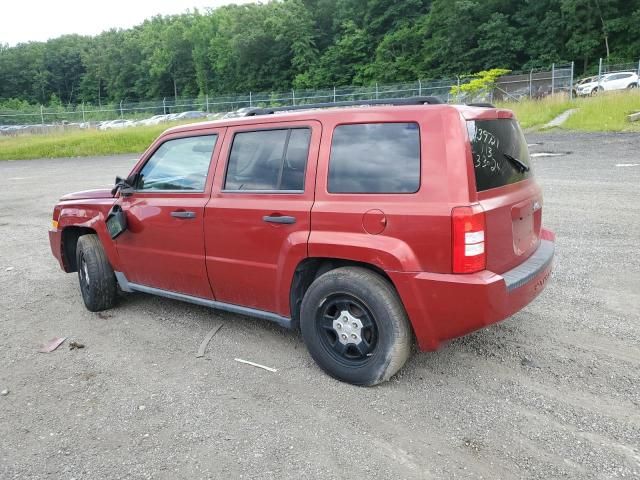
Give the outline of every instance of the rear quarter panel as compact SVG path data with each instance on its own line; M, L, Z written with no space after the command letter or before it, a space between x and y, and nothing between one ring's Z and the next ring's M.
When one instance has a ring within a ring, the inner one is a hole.
M386 271L408 271L451 272L451 230L450 215L452 207L469 203L470 180L467 165L466 131L460 112L451 106L433 107L405 108L373 114L364 109L323 120L323 138L320 149L315 201L312 212L312 230L309 241L309 256L347 259L373 264ZM421 161L421 182L418 192L413 194L333 194L328 192L327 182L333 132L337 125L384 122L418 123L420 127ZM363 226L363 214L372 209L383 211L387 226L378 236L367 233Z

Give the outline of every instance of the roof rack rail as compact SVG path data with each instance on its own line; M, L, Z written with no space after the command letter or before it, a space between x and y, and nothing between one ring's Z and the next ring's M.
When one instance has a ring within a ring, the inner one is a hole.
M465 105L474 107L491 108L496 108L495 105L492 104L487 102L479 102L475 103L468 103Z
M303 110L329 108L341 107L360 106L390 105L397 106L419 105L432 104L443 104L442 100L436 97L430 96L421 96L419 97L385 99L354 101L345 101L310 104L294 105L296 106L254 108L246 112L244 116L252 116L273 114L277 112L284 112L298 110Z

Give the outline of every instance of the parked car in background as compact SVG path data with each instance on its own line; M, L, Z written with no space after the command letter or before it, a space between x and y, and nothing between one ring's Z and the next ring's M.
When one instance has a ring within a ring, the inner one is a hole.
M593 95L605 91L609 91L622 90L632 88L637 88L639 79L637 72L618 72L604 75L600 77L596 76L581 80L576 87L576 94L579 96Z
M157 115L155 115L149 118L136 122L136 124L144 126L157 125L161 123L166 121L167 115L161 114Z
M247 114L254 110L253 108L249 107L245 107L237 110L226 113L222 118L223 119L230 119L243 117L248 115Z
M193 119L197 119L204 118L208 115L204 112L200 111L186 111L188 112L183 112L176 115L175 120Z
M589 83L597 82L598 76L589 76L591 77L586 77L575 82L573 86L573 91L574 95L578 96L578 90L584 85L585 85Z
M130 120L118 119L116 120L108 121L101 124L98 128L100 130L118 129L125 128L135 125L133 124L135 123Z

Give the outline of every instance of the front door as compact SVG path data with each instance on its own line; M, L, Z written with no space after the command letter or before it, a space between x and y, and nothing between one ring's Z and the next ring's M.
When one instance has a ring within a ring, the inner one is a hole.
M292 274L298 262L307 257L307 244L310 231L310 214L314 199L315 175L321 129L318 121L284 122L275 124L229 128L217 168L212 197L206 207L205 220L205 242L208 274L217 301L248 307L289 316L289 291Z
M206 274L203 228L205 204L209 201L214 168L210 168L212 158L216 158L222 139L222 129L212 129L194 136L182 137L170 136L159 144L137 171L134 194L120 198L121 205L127 216L128 229L116 239L117 250L128 282L208 299L214 298Z

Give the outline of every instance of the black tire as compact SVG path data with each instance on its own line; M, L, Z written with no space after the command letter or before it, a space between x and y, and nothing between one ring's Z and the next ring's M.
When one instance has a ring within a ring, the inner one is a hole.
M96 312L105 310L110 308L115 304L117 293L116 281L113 269L109 263L103 248L96 234L89 234L78 238L76 253L76 262L81 292L86 307L89 311Z
M361 386L371 386L388 380L404 365L410 354L413 336L406 312L396 291L386 279L376 273L361 267L344 267L327 272L316 279L307 290L301 305L301 329L303 338L311 356L322 369L331 376L342 381ZM343 343L349 341L352 334L358 343Z
M596 88L593 88L590 94L591 96L595 96L599 94L600 88L598 87L594 87Z
M638 88L638 84L636 83L632 83L626 88L631 89L633 89Z

